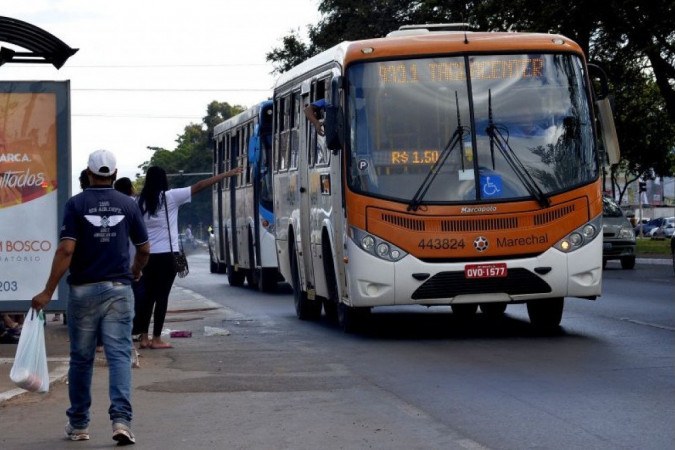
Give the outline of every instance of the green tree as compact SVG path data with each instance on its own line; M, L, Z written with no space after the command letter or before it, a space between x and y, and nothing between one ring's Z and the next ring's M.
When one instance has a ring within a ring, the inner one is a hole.
M383 36L402 25L418 23L467 22L479 30L492 31L506 30L561 33L579 43L589 59L607 70L613 94L619 140L624 160L623 165L633 175L651 170L663 177L674 172L672 150L675 146L675 30L672 19L675 15L675 1L671 0L611 0L607 2L588 2L581 0L561 0L554 2L539 0L514 0L507 2L500 0L451 1L427 0L364 1L360 0L323 0L319 7L322 17L318 24L308 26L309 45L295 41L293 47L286 45L267 54L267 58L279 70L285 70L295 63L343 41ZM300 47L304 53L295 52Z
M177 137L175 150L169 150L158 147L148 147L153 153L150 159L139 166L144 175L150 166L161 166L169 175L169 182L170 188L189 186L213 173L213 159L211 138L215 125L245 110L245 107L237 105L232 106L225 102L212 101L207 107L207 112L200 125L193 123L186 126L182 134ZM191 223L195 235L199 238L199 232L205 230L212 220L212 198L205 190L194 197L190 203L180 208L179 213L179 230ZM139 193L142 186L142 177L136 181L136 186ZM197 229L201 224L202 230ZM190 174L204 174L202 175L188 175Z

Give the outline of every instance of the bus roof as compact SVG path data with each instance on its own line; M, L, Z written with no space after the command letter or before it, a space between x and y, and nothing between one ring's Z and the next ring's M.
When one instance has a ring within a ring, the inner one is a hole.
M404 58L415 56L423 56L474 53L510 53L539 51L544 52L572 52L583 55L581 48L572 40L564 36L556 34L510 32L488 32L435 31L426 33L395 35L382 38L376 38L357 41L345 41L303 62L281 75L275 84L275 89L312 70L331 63L336 63L343 67L355 61Z
M256 104L239 114L229 118L218 124L214 128L214 136L221 134L227 130L247 121L259 114L260 111L266 107L272 107L272 100L266 100L257 104Z

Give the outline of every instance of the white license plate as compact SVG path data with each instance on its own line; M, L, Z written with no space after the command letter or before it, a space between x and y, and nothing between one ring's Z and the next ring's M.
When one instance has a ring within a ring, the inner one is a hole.
M465 266L465 278L471 279L476 278L490 278L507 277L507 267L506 263L492 263L490 264L470 264Z

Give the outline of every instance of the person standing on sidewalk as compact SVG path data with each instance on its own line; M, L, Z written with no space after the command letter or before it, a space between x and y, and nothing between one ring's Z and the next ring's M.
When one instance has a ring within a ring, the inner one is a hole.
M60 240L53 259L50 273L44 290L32 298L32 307L39 311L48 304L62 277L68 270L69 295L67 304L68 328L70 344L70 363L68 375L70 407L67 411L66 437L74 441L90 439L88 427L90 421L91 389L97 334L101 336L109 369L109 394L111 404L108 411L112 424L114 440L123 445L136 443L131 428L132 415L131 394L131 330L134 312L131 281L139 278L149 256L149 245L147 232L140 210L134 200L111 188L117 172L115 155L106 150L97 150L89 155L87 170L92 185L66 202ZM130 265L128 243L130 238L136 248L135 260Z
M113 185L114 189L130 197L136 202L135 191L133 184L128 177L123 177L116 180ZM132 289L134 296L134 308L139 299L143 298L144 288L140 280L132 280ZM140 368L140 363L139 354L132 342L132 368ZM129 248L130 258L132 262L135 256L135 246L130 242ZM132 340L133 342L133 332L132 334Z
M193 195L225 179L242 173L242 168L236 168L200 181L188 187L169 189L167 175L163 168L156 166L150 166L146 173L145 183L138 198L138 202L147 227L151 248L151 255L141 281L145 289L145 297L137 302L133 335L140 334L140 348L159 349L173 348L171 344L162 340L161 335L168 306L168 299L176 274L172 250L177 252L179 248L178 231L178 211L180 206L191 201ZM153 317L153 308L154 314L152 341L149 337L150 322Z

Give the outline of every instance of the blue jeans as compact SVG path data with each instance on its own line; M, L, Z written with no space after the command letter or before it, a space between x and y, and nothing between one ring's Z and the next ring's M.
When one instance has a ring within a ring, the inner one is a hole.
M131 393L131 355L132 343L131 332L134 310L132 289L130 285L110 282L100 282L83 285L71 285L67 307L68 327L70 341L69 394L71 405L67 412L71 426L77 429L87 428L90 420L91 388L97 336L101 337L109 369L109 395L110 399L109 416L113 423L120 423L130 426L132 418Z

